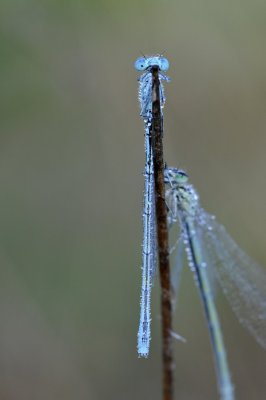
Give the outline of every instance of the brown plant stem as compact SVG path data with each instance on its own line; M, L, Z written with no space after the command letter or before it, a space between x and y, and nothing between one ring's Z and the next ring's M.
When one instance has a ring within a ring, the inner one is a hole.
M162 353L163 375L163 400L173 400L173 370L174 364L173 359L172 338L171 334L172 330L172 310L170 284L170 267L168 239L167 212L165 201L164 169L165 165L163 155L163 120L160 103L160 82L158 74L158 67L152 69L153 80L152 89L152 118L151 133L154 162L155 191L158 250L159 267L161 290L161 309L162 331Z

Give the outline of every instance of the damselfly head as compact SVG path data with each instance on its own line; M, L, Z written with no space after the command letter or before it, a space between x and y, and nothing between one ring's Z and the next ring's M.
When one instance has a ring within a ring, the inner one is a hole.
M166 167L164 173L164 182L167 184L174 185L178 185L186 183L188 180L188 176L185 171L174 167Z
M167 71L169 68L169 63L167 59L159 55L156 56L145 57L142 57L138 58L135 62L135 69L139 71L143 71L153 67L157 67L162 71Z

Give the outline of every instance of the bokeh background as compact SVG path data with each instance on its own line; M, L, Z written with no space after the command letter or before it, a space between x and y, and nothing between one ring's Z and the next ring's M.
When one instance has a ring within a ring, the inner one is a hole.
M166 84L165 131L165 155L169 164L185 168L200 193L203 206L221 221L240 245L262 264L266 265L265 237L266 169L266 69L265 36L266 2L261 0L193 0L169 1L45 0L2 0L0 7L1 54L0 69L1 82L0 195L0 398L7 400L46 400L161 399L161 376L159 302L158 282L154 288L151 356L148 360L137 359L136 345L139 305L142 229L141 225L144 157L143 144L143 128L137 101L137 75L132 65L139 54L163 52L170 62L171 83ZM201 306L190 271L186 268L182 276L178 308L175 318L175 330L187 339L187 343L175 342L176 378L176 400L218 399L210 345ZM217 300L238 400L266 399L266 354L239 324L224 298L218 294Z

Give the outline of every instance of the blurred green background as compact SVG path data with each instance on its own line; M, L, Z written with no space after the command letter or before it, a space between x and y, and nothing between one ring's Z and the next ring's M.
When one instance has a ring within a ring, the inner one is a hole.
M266 163L266 69L265 36L266 2L261 0L121 1L2 0L0 7L1 54L0 219L0 351L0 397L5 400L104 399L161 399L161 379L159 297L158 283L154 289L151 357L147 360L138 359L136 349L139 302L142 228L141 224L144 156L143 145L143 128L137 100L137 75L132 64L140 54L163 52L170 62L171 83L165 85L167 100L165 111L165 154L169 165L177 165L187 170L200 194L203 205L210 213L215 213L242 247L262 264L266 265L265 239ZM200 400L217 398L214 370L209 340L200 302L190 271L186 268L183 274L177 313L175 319L175 330L187 338L187 344L175 342L176 378L176 399ZM222 296L217 296L237 399L266 399L266 354L239 324Z

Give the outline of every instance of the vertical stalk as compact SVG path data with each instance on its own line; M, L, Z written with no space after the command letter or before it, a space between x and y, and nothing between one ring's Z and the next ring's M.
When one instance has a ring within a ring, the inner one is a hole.
M160 276L161 292L162 349L163 377L163 400L173 400L173 371L174 365L173 358L172 339L171 335L172 329L172 310L170 286L170 269L167 220L167 211L165 201L164 169L165 165L163 155L163 118L161 113L160 96L160 81L158 75L158 68L153 66L152 73L153 77L152 92L152 118L151 133L154 163L155 191L157 229L158 249L158 256Z

